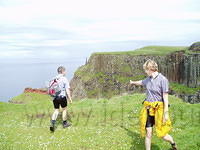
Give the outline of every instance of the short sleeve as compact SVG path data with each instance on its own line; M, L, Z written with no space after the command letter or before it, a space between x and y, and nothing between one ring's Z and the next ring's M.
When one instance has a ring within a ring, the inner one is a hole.
M68 89L70 88L70 86L69 82L67 78L64 78L65 88Z
M163 93L168 93L169 91L169 84L168 79L164 78L165 79L161 80L161 86Z
M142 80L142 85L145 86L146 86L147 83L149 79L148 76L146 79Z

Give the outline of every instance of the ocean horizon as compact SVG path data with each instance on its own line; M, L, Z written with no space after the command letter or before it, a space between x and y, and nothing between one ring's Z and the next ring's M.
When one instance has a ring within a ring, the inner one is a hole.
M0 101L7 102L13 98L14 97L22 93L23 93L24 89L28 87L35 88L43 88L46 86L46 82L50 81L51 79L57 75L57 67L62 66L66 67L67 72L66 76L70 81L72 78L74 73L79 66L83 65L84 60L78 59L79 60L73 59L75 60L70 60L59 62L61 61L59 61L52 63L45 62L37 63L0 63L0 72L1 76L0 80L1 86L0 97Z

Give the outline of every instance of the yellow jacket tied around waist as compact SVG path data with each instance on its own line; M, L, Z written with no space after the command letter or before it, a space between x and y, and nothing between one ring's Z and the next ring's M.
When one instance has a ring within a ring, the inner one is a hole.
M141 109L140 120L140 124L141 136L143 136L143 138L146 134L146 127L147 115L147 106L149 109L149 115L155 117L155 130L158 137L163 137L167 134L168 134L172 127L170 119L169 119L164 123L163 124L164 102L157 101L153 102L144 101L142 111Z

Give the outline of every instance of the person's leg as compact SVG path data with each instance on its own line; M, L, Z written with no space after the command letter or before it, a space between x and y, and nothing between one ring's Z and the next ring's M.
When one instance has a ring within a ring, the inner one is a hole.
M67 107L62 108L63 110L62 114L63 122L63 128L65 128L70 126L72 125L68 122L67 121Z
M50 128L50 131L54 132L55 130L55 125L57 117L59 113L59 109L55 109L53 114L52 117Z
M52 115L51 120L50 131L54 132L55 128L56 119L57 119L59 112L59 107L60 105L58 99L55 98L53 101L54 107L54 111Z
M63 121L66 121L67 119L67 107L63 107L65 108L62 108L62 117Z
M164 136L163 139L164 140L168 142L172 145L172 149L174 150L178 150L177 149L176 145L171 135L168 134Z
M151 148L151 140L152 136L153 126L155 123L155 117L154 116L150 116L149 113L149 109L147 109L147 116L146 127L146 131L145 144L146 150L150 150Z
M152 127L147 127L146 130L145 145L146 150L150 150L151 148L151 143L152 133L152 129L153 131Z
M67 121L67 101L66 97L64 97L61 102L62 112L63 126L65 128L70 126L71 124L70 125Z
M66 121L67 119L67 101L66 97L63 97L60 101L60 102L62 109L62 117L63 121Z
M173 138L171 138L173 137L168 134L164 136L163 139L164 140L170 143L171 144L175 143L174 142Z
M53 114L52 115L52 120L56 120L59 113L59 109L55 109Z

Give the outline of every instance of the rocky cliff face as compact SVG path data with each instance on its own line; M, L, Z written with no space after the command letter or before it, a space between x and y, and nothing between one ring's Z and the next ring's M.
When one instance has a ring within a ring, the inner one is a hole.
M139 55L132 55L124 54L120 55L116 54L93 54L85 65L80 67L76 72L71 82L71 86L73 91L73 98L96 97L108 97L125 93L136 92L142 92L145 90L141 87L129 86L129 80L140 80L146 77L142 67L146 60L151 59L155 60L159 65L159 71L163 74L168 78L170 82L174 82L178 83L183 84L191 88L200 86L200 53L188 53L184 51L179 51L170 54L161 56ZM200 97L197 93L197 102Z
M194 88L200 86L200 53L192 54L185 54L185 53L181 51L179 52L173 53L165 57L165 58L164 62L158 62L158 64L162 64L160 66L160 72L162 72L171 82L175 82L186 85L186 86Z
M189 50L194 51L200 51L200 42L195 42L197 43L193 43L189 48Z

